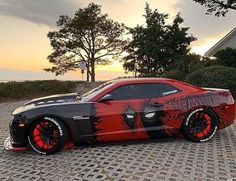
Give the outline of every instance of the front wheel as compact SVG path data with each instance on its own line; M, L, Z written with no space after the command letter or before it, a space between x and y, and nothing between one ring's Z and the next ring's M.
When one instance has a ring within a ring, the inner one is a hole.
M206 109L200 108L191 112L186 118L182 125L182 131L185 137L191 141L198 142L205 142L209 140L213 137L217 130L218 126L218 119L214 112L209 109Z
M42 119L38 120L34 123L32 125L29 132L28 139L30 146L37 152L44 155L48 155L53 154L61 150L64 146L67 141L68 137L68 134L67 129L63 123L59 120L54 118L48 117L43 117Z

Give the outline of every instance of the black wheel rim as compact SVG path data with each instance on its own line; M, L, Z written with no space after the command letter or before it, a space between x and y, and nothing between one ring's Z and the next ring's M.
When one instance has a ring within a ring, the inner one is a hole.
M58 127L53 123L50 121L44 120L35 125L35 126L32 133L33 142L36 147L41 150L50 150L54 148L58 144L60 136L60 133Z
M202 112L197 112L191 116L189 122L188 126L189 132L195 136L196 138L200 139L204 138L205 139L210 137L214 130L214 124L212 122L212 117L208 113L201 111Z

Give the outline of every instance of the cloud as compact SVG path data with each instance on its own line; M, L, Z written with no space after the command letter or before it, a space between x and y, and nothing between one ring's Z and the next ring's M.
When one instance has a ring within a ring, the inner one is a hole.
M132 27L138 24L144 24L144 17L142 16L144 13L145 2L149 2L152 9L157 8L161 12L170 14L170 20L178 11L185 20L184 25L190 27L189 33L191 33L199 39L191 45L199 47L204 44L208 40L219 37L219 39L235 27L235 21L236 11L232 10L226 14L226 17L218 17L206 15L206 8L196 3L192 0L152 0L88 0L0 0L0 15L4 15L7 22L11 22L8 18L9 16L30 21L37 24L41 24L55 28L59 15L65 14L73 17L74 12L80 8L83 8L92 2L102 5L102 11L107 14L116 21L124 23L128 26Z
M79 9L80 8L80 4L78 1L74 0L22 0L2 0L0 3L0 14L2 15L15 17L23 19L39 24L43 24L51 27L56 26L56 22L58 18L60 15L65 14L70 15L74 13L75 9Z
M176 0L166 0L164 4L162 0L114 0L116 1L108 0L0 0L0 15L9 16L13 17L27 20L37 24L43 24L51 27L55 27L59 16L62 15L67 15L72 16L77 9L82 8L93 2L102 5L102 11L109 14L109 16L117 21L126 23L126 24L134 26L142 20L143 21L142 15L144 12L145 2L149 2L152 8L158 8L161 12L165 12L173 11L174 4L178 1Z
M227 15L226 13L226 17L216 17L212 15L206 15L206 8L196 3L192 0L184 1L185 0L181 0L176 4L176 8L181 12L181 16L185 19L185 25L189 27L190 27L189 33L190 32L194 34L194 35L198 37L198 43L202 43L202 39L215 37L216 35L220 35L228 32L234 28L235 26L235 19L236 11L231 10Z

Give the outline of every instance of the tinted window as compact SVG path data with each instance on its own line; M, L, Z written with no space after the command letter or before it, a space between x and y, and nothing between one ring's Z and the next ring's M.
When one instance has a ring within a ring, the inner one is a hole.
M180 91L176 88L167 84L160 84L160 92L161 96L165 96L179 92Z
M132 84L128 85L122 86L110 92L115 100L119 100L134 99L150 98L154 97L158 97L160 96L159 89L159 84Z
M109 82L107 82L99 86L94 89L93 89L86 93L82 95L80 99L84 101L88 101L100 93L104 90L106 89L114 83L111 81Z

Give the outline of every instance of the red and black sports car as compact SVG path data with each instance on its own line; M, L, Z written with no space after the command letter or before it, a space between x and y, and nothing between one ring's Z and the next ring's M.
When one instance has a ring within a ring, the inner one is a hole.
M141 139L147 139L156 137L171 136L183 136L192 141L197 142L205 142L212 138L217 131L230 125L234 122L235 112L235 104L233 98L228 90L203 88L195 86L178 81L169 79L157 78L139 78L135 79L123 79L110 81L81 96L74 94L58 95L36 99L29 102L18 108L13 112L14 118L10 124L10 137L5 142L6 149L18 150L25 149L29 145L36 151L41 154L52 154L57 152L63 148L69 141L77 145L88 143L94 143Z

